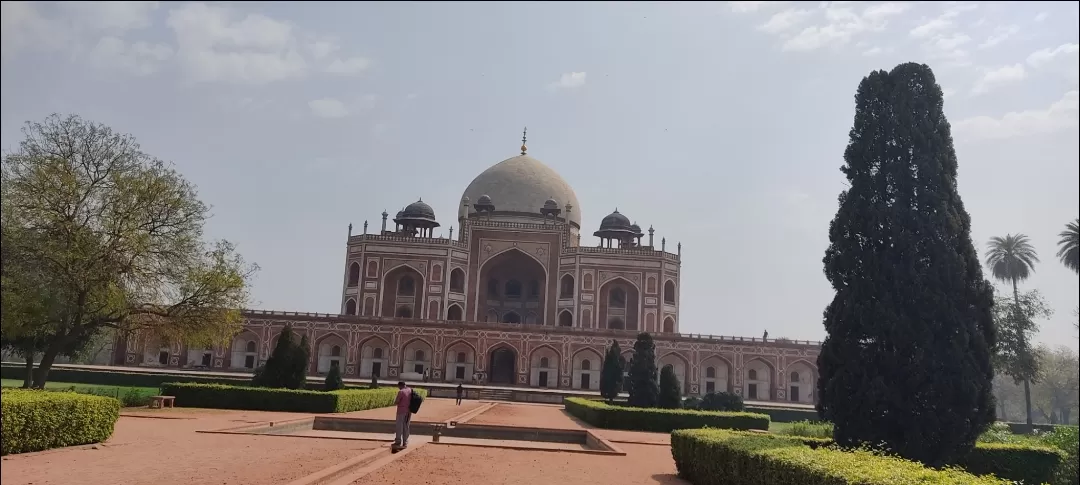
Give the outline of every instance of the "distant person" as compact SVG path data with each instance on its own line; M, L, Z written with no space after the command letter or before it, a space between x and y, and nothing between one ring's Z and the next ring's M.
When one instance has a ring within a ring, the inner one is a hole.
M457 405L461 405L462 400L464 392L464 390L463 386L460 382L456 389L456 403Z
M768 338L768 332L769 331L765 330L763 336L763 340L767 340Z
M399 391L395 399L396 413L395 439L391 450L395 452L407 447L410 434L410 429L411 413L410 406L412 398L412 389L408 388L404 381L399 381L398 384Z

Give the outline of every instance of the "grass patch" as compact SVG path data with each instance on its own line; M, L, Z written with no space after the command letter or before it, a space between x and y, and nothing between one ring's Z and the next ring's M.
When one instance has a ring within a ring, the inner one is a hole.
M158 395L159 389L154 387L118 386L57 382L49 382L45 386L45 391L64 391L92 395L111 397L120 401L124 407L137 407L149 405L151 396ZM24 381L11 379L1 379L0 384L3 388L20 388Z

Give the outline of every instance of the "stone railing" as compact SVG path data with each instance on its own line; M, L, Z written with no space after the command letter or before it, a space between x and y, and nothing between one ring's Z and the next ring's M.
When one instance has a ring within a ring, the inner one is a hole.
M636 330L602 329L510 323L454 321L388 317L377 317L344 315L321 313L256 310L244 310L244 316L248 318L293 318L323 320L335 320L345 323L353 322L378 325L421 326L443 326L452 325L470 329L485 329L506 331L512 329L520 329L533 332L605 335L633 339L642 331ZM677 340L707 341L749 345L782 345L820 347L821 341L801 340L782 338L765 338L683 333L654 333L655 336Z
M607 248L579 246L575 247L566 248L562 251L564 256L570 256L580 254L596 254L627 255L653 257L675 262L679 261L679 255L651 249L639 248Z
M447 246L459 249L466 249L465 243L455 240L444 238L431 238L373 234L363 234L361 235L355 235L350 237L350 242L386 242L403 243L432 246Z

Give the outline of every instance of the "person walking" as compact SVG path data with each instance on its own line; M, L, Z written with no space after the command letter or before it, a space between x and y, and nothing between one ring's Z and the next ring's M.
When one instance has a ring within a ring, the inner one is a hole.
M399 381L398 386L399 390L395 399L396 413L395 439L390 451L395 452L407 448L410 435L410 429L411 413L410 406L412 398L412 389L408 388L404 381Z
M456 389L456 404L460 406L463 398L464 390L463 386L460 382Z

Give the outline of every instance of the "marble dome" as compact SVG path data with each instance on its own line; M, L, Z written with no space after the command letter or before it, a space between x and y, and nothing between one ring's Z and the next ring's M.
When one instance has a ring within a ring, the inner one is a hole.
M571 187L557 172L538 160L527 155L520 155L505 160L487 169L475 178L467 187L462 197L474 201L487 194L495 207L496 213L510 212L541 217L540 210L550 198L556 200L564 211L559 217L566 217L565 206L568 202L572 207L569 217L570 221L580 228L581 210L576 195Z

